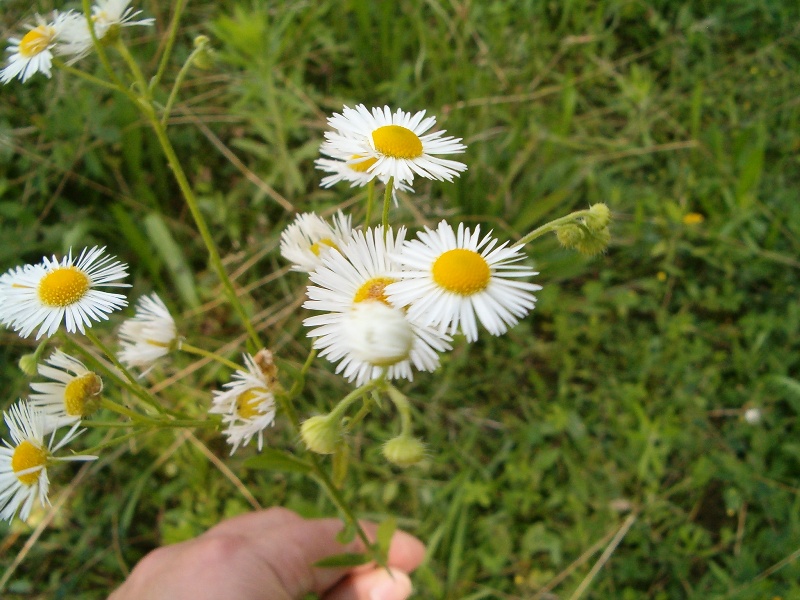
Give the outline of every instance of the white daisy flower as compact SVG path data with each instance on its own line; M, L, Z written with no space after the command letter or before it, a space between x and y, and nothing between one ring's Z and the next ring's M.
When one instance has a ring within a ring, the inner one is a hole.
M304 303L305 308L325 313L304 319L304 325L314 328L307 335L314 338L314 347L321 350L320 355L337 364L336 371L359 386L386 373L389 379L413 379L412 366L421 371L434 371L439 365L438 353L451 349L448 336L409 318L389 301L384 292L386 286L398 280L393 274L400 268L390 256L403 244L406 229L402 227L394 237L390 228L384 238L383 228L379 226L366 232L356 231L350 242L323 257L323 264L310 274L311 286L306 290L309 300ZM385 308L366 306L374 303L384 304ZM411 347L407 348L409 331L411 335Z
M176 346L177 330L175 323L166 306L155 292L150 295L141 297L137 302L135 316L123 322L119 334L122 344L118 359L127 367L146 367L151 365L160 358L166 355Z
M331 248L336 248L346 242L351 236L352 232L350 215L346 216L340 211L334 216L332 225L314 213L303 213L297 216L293 222L281 234L280 252L285 259L293 264L292 270L307 272L311 271L321 263L321 259Z
M231 381L223 385L225 391L214 391L212 404L209 413L222 415L223 424L227 426L224 432L228 443L232 446L231 453L232 456L239 446L248 444L254 436L258 435L258 450L262 450L264 430L273 423L276 412L275 398L272 389L274 382L268 378L250 355L244 354L244 360L248 371L236 370Z
M315 161L315 167L330 174L322 179L320 185L324 188L329 188L343 181L351 182L351 187L364 187L377 176L367 170L378 161L373 158L358 162L350 162L346 160L339 160L320 158ZM413 194L413 188L398 181L394 186L394 190L398 189ZM378 178L385 185L388 181L388 176L382 176Z
M62 34L69 25L75 22L78 16L70 11L66 13L54 13L53 22L48 22L39 15L35 16L36 26L29 26L29 31L21 38L9 38L10 46L6 49L10 54L7 65L0 73L0 82L5 84L18 77L24 84L35 73L40 72L49 78L51 74L53 52L57 45Z
M43 506L49 504L48 494L49 484L47 468L53 461L82 461L95 460L97 456L74 456L56 457L52 455L80 434L77 422L58 443L54 443L55 430L49 437L49 441L45 440L46 432L52 428L46 415L41 411L23 402L18 402L4 416L13 444L3 440L4 447L0 447L0 519L11 521L18 510L21 519L27 519L36 500Z
M74 423L91 414L97 408L99 396L103 388L103 381L97 374L90 370L80 361L57 349L46 361L38 366L38 374L51 380L50 382L31 382L31 388L35 393L30 395L30 405L41 411L59 426Z
M405 270L396 274L401 280L386 287L386 294L397 306L408 307L408 317L453 335L461 329L469 342L477 339L477 319L493 335L501 335L534 308L536 297L531 293L542 288L538 285L516 280L538 274L533 269L516 264L525 258L519 247L508 247L508 242L496 247L497 242L490 233L479 239L480 226L472 232L461 223L456 234L446 221L442 221L436 230L426 229L418 234L419 239L407 241L395 257Z
M324 133L326 139L320 150L324 154L352 165L368 164L365 171L386 181L392 176L396 189L405 183L412 184L415 174L430 179L450 181L468 167L463 163L434 156L462 153L467 147L460 143L461 139L450 136L444 137L444 131L425 134L436 122L435 117L424 118L425 110L412 114L399 109L392 114L388 106L373 108L371 112L363 105L357 105L355 109L345 106L342 113L328 119L328 124L337 131Z
M100 287L130 287L117 281L127 276L126 265L104 254L105 248L94 247L82 251L77 260L73 260L72 251L59 262L55 256L50 259L44 257L41 264L13 268L0 278L0 322L13 328L23 338L27 337L39 326L36 339L54 334L64 320L68 332L84 331L95 321L106 320L111 312L128 304L123 295L99 290Z
M121 27L140 26L149 26L154 24L155 19L149 18L138 20L133 20L143 11L134 9L130 6L130 0L98 0L92 7L92 19L96 39L101 40L118 32ZM61 35L60 44L56 51L60 54L72 56L71 63L91 52L93 42L87 21L82 13L78 22L71 22Z

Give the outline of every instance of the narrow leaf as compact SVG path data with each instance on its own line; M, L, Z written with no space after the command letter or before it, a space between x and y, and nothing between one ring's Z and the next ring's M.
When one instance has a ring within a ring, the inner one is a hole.
M267 448L258 455L245 459L244 466L251 469L272 470L302 473L306 474L311 472L312 468L310 464L287 453L276 449Z

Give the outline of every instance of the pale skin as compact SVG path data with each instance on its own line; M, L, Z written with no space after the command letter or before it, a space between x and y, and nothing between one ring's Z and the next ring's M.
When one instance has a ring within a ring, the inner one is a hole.
M299 600L309 593L315 593L325 600L406 600L413 590L408 575L420 564L424 556L424 546L418 539L398 530L392 539L388 559L388 570L372 564L354 568L319 568L312 565L319 560L339 553L363 551L363 544L357 540L343 546L334 539L343 526L339 519L304 519L295 513L283 508L270 509L246 514L226 520L194 539L156 549L141 560L121 587L111 594L109 600ZM374 538L376 525L363 522L366 533Z

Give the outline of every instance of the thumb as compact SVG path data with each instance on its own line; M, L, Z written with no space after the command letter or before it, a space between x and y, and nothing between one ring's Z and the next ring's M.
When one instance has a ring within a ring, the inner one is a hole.
M353 574L340 583L330 592L324 596L324 600L406 600L413 591L410 579L404 572L397 569L388 570L381 568L377 568L371 571Z

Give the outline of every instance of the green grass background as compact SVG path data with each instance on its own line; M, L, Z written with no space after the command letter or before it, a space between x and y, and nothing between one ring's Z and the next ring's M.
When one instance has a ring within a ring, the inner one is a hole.
M356 103L428 110L449 133L466 139L468 171L453 184L419 182L392 215L393 223L434 224L440 219L481 223L510 240L552 218L605 201L615 214L608 253L591 260L561 249L552 236L528 247L544 287L534 313L501 339L483 336L477 344L458 343L436 374L422 374L406 387L415 409L415 431L430 447L425 464L402 471L386 465L378 449L399 427L391 412L373 414L350 441L355 455L346 491L361 515L379 520L389 514L428 544L428 557L414 577L420 598L800 599L800 343L800 201L800 37L800 6L784 0L452 0L239 2L189 2L168 83L199 33L211 36L219 57L210 70L191 70L169 130L237 286L250 290L248 306L270 347L290 366L301 363L309 346L300 320L305 277L287 270L277 251L278 236L295 211L349 209L356 220L363 215L363 194L346 186L322 191L313 163L329 114ZM134 298L155 288L169 303L191 341L238 356L242 339L155 139L125 99L56 71L53 78L10 83L0 93L0 269L86 245L102 244L131 265ZM294 475L243 469L252 448L229 460L221 437L200 432L196 441L165 431L137 439L79 472L69 467L52 473L54 502L64 502L60 512L1 526L0 563L6 571L3 598L103 598L149 548L194 536L221 518L250 508L237 476L262 506L282 504L310 516L335 514L314 485ZM150 375L185 411L201 416L228 373L179 356ZM323 361L316 362L300 407L307 414L328 409L349 389ZM155 30L131 29L127 39L149 75L172 3L144 1L138 5L158 20ZM15 364L30 345L6 330L2 336L4 404L9 405L30 389ZM5 39L32 18L31 2L6 0L2 16ZM268 434L269 445L291 450L299 444L281 422ZM759 408L763 419L753 426L741 417L747 408ZM90 431L83 443L98 443L106 432ZM689 212L704 215L701 224L683 222ZM209 461L207 454L222 459L230 476ZM78 66L101 73L92 56ZM40 0L32 8L44 13L55 5Z

